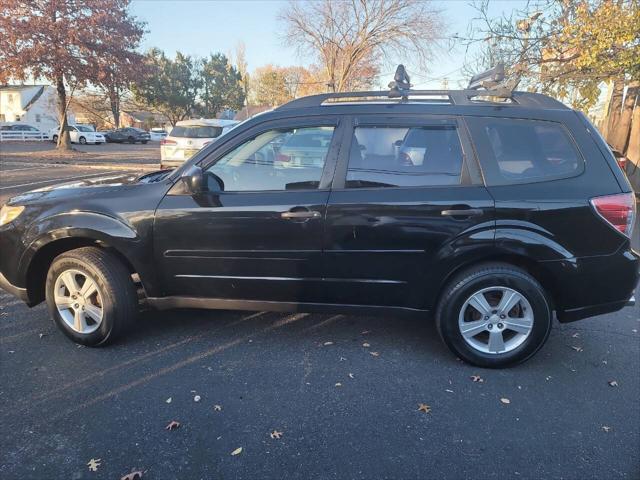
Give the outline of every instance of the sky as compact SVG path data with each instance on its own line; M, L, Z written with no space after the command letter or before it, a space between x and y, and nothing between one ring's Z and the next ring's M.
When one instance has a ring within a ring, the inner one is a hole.
M298 65L308 65L313 62L312 58L300 56L292 46L285 44L282 35L283 24L277 20L278 12L287 7L288 1L264 0L209 1L177 0L132 0L131 13L146 22L148 32L142 44L144 50L155 46L172 56L176 51L201 57L218 51L232 56L239 41L244 41L249 72L268 63L281 66ZM462 45L449 50L449 42L445 41L427 71L418 69L405 59L399 58L396 63L405 63L415 88L441 88L444 78L448 79L450 88L458 87L457 83L464 81L461 70L465 59L465 49ZM471 0L434 0L434 6L442 11L449 35L466 33L469 22L475 17L477 12L470 4ZM490 4L490 15L508 14L512 11L524 7L526 0L492 0ZM391 79L394 66L386 65L381 73L380 84L385 86Z

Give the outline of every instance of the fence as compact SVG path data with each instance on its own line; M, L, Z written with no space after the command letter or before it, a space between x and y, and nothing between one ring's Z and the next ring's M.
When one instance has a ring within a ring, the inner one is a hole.
M49 140L48 135L42 132L24 131L0 131L0 142L11 141L45 141Z

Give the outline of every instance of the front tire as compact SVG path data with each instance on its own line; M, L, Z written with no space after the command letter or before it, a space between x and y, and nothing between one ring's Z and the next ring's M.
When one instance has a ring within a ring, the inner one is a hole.
M54 259L49 269L46 281L46 299L49 311L54 321L67 337L79 344L90 346L100 346L113 341L131 325L136 317L138 308L137 293L129 271L119 258L112 253L96 247L84 247L63 253Z
M464 361L481 367L492 368L501 368L524 362L536 353L546 342L552 326L552 312L544 289L536 279L521 269L508 264L490 263L467 270L456 276L443 290L436 313L436 324L441 337L450 350Z
M82 145L86 145L87 142L85 136L84 138L83 136L79 138L79 143Z

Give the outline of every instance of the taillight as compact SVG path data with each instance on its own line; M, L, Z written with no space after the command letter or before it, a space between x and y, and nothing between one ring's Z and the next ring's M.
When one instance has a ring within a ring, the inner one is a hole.
M632 193L617 194L592 198L590 201L598 214L617 230L631 238L633 228L636 210L635 195Z
M288 155L279 153L279 154L276 155L276 160L282 163L287 163L291 161L291 157Z
M177 142L172 140L162 139L160 143L162 145L177 145Z

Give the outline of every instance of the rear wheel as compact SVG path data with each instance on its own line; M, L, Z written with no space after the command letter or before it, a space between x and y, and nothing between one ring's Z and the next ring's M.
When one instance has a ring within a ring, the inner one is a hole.
M79 143L83 145L85 145L87 142L85 137L81 136L79 139Z
M57 135L53 135L52 139L53 143L56 143L57 145L58 139L58 135L56 134Z
M511 265L494 263L470 269L457 276L444 290L436 314L436 320L439 333L449 348L463 360L482 367L497 368L509 366L525 361L537 352L547 340L552 324L552 313L543 288L537 280L524 271Z
M112 341L133 322L137 314L137 294L128 269L114 254L96 247L84 247L61 254L51 263L46 282L46 300L52 318L65 335L77 343L90 346L98 346Z

